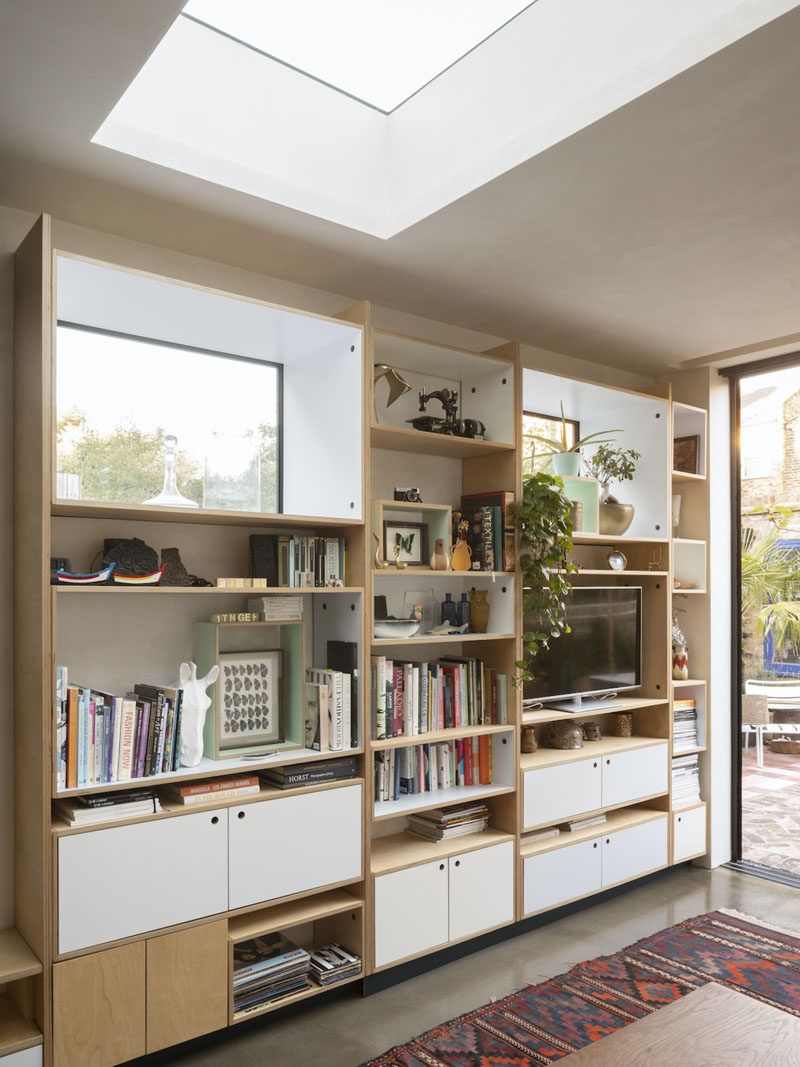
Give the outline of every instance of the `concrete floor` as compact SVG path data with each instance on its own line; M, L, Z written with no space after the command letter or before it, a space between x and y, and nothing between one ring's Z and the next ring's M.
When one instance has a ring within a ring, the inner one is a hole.
M201 1047L169 1051L136 1062L149 1067L166 1064L199 1067L353 1067L427 1029L489 1001L565 971L582 960L609 953L681 920L725 906L792 930L800 927L799 891L721 868L710 871L690 867L677 869L640 888L407 981L364 999L358 995L356 987L330 1003L317 1005L284 1020L267 1017L258 1025L207 1040Z

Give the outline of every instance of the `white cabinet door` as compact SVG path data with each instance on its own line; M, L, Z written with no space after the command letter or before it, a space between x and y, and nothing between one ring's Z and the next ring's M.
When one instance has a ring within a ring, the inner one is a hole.
M602 807L608 807L667 791L668 763L667 742L658 745L602 757Z
M602 838L602 887L613 885L667 865L667 814L659 819L621 830Z
M395 961L421 953L446 943L448 939L448 862L444 860L424 864L375 878L375 907L374 918L375 940L375 966L380 967Z
M534 913L600 890L601 886L601 849L599 838L578 843L527 857L523 862L524 891L523 896L523 908L526 915Z
M64 836L58 840L58 950L63 953L226 911L227 907L227 812L223 809Z
M673 813L673 862L679 862L688 858L704 854L706 850L706 806L702 806L679 812Z
M524 772L524 824L526 828L554 823L574 815L598 809L602 806L601 797L601 780L600 759L585 759L574 762Z
M335 788L229 808L229 862L230 868L229 907L233 909L362 877L362 788L360 784Z
M2 1058L2 1067L42 1067L43 1059L43 1054L42 1045L38 1045L21 1051Z
M483 849L478 849L449 859L449 938L453 941L514 920L514 855L512 842L508 841Z

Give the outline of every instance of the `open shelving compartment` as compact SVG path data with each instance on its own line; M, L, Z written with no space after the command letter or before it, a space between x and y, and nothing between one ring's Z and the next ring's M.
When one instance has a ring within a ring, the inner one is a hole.
M673 400L672 407L672 422L673 442L679 445L682 439L690 442L696 458L695 469L691 471L672 469L673 480L677 482L690 482L694 480L705 480L707 471L707 436L708 414L705 409Z
M345 889L333 889L311 896L251 912L231 918L228 922L229 972L232 976L235 945L267 934L280 933L299 946L309 951L335 941L349 952L362 960L362 966L359 972L329 986L319 986L310 979L308 988L239 1012L235 1011L232 985L229 1000L229 1024L238 1023L314 996L340 986L361 980L364 975L364 951L365 937L364 900Z
M0 993L0 1063L5 1057L43 1045L43 1036L35 1021L34 1012L35 996L34 979L42 973L42 965L15 928L0 929L0 987L5 987L5 992ZM37 1062L41 1063L41 1056Z

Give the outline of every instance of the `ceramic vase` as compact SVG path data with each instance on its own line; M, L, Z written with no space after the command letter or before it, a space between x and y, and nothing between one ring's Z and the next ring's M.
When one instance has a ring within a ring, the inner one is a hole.
M579 475L581 460L580 452L565 452L563 453L552 453L552 459L553 473L558 476L568 476L575 477Z
M477 633L485 633L488 625L491 607L487 600L487 590L472 589L469 593L470 609L470 627L472 632Z
M445 571L450 569L450 555L446 548L444 539L438 537L434 543L434 551L431 557L430 564L432 570L438 570Z
M471 568L471 549L463 539L457 539L456 544L451 547L451 569L454 571L469 571Z

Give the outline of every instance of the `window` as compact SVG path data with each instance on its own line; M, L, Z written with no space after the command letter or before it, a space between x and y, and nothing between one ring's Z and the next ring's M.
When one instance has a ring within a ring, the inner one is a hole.
M550 416L524 410L522 433L522 469L524 478L530 476L535 469L532 457L536 456L537 468L542 465L540 461L547 453L546 446L534 440L535 436L561 441L562 421L561 416ZM579 422L565 418L564 423L568 447L572 446L579 438Z
M281 509L280 475L282 367L269 362L59 322L57 332L56 498L126 504L146 504L274 513Z

